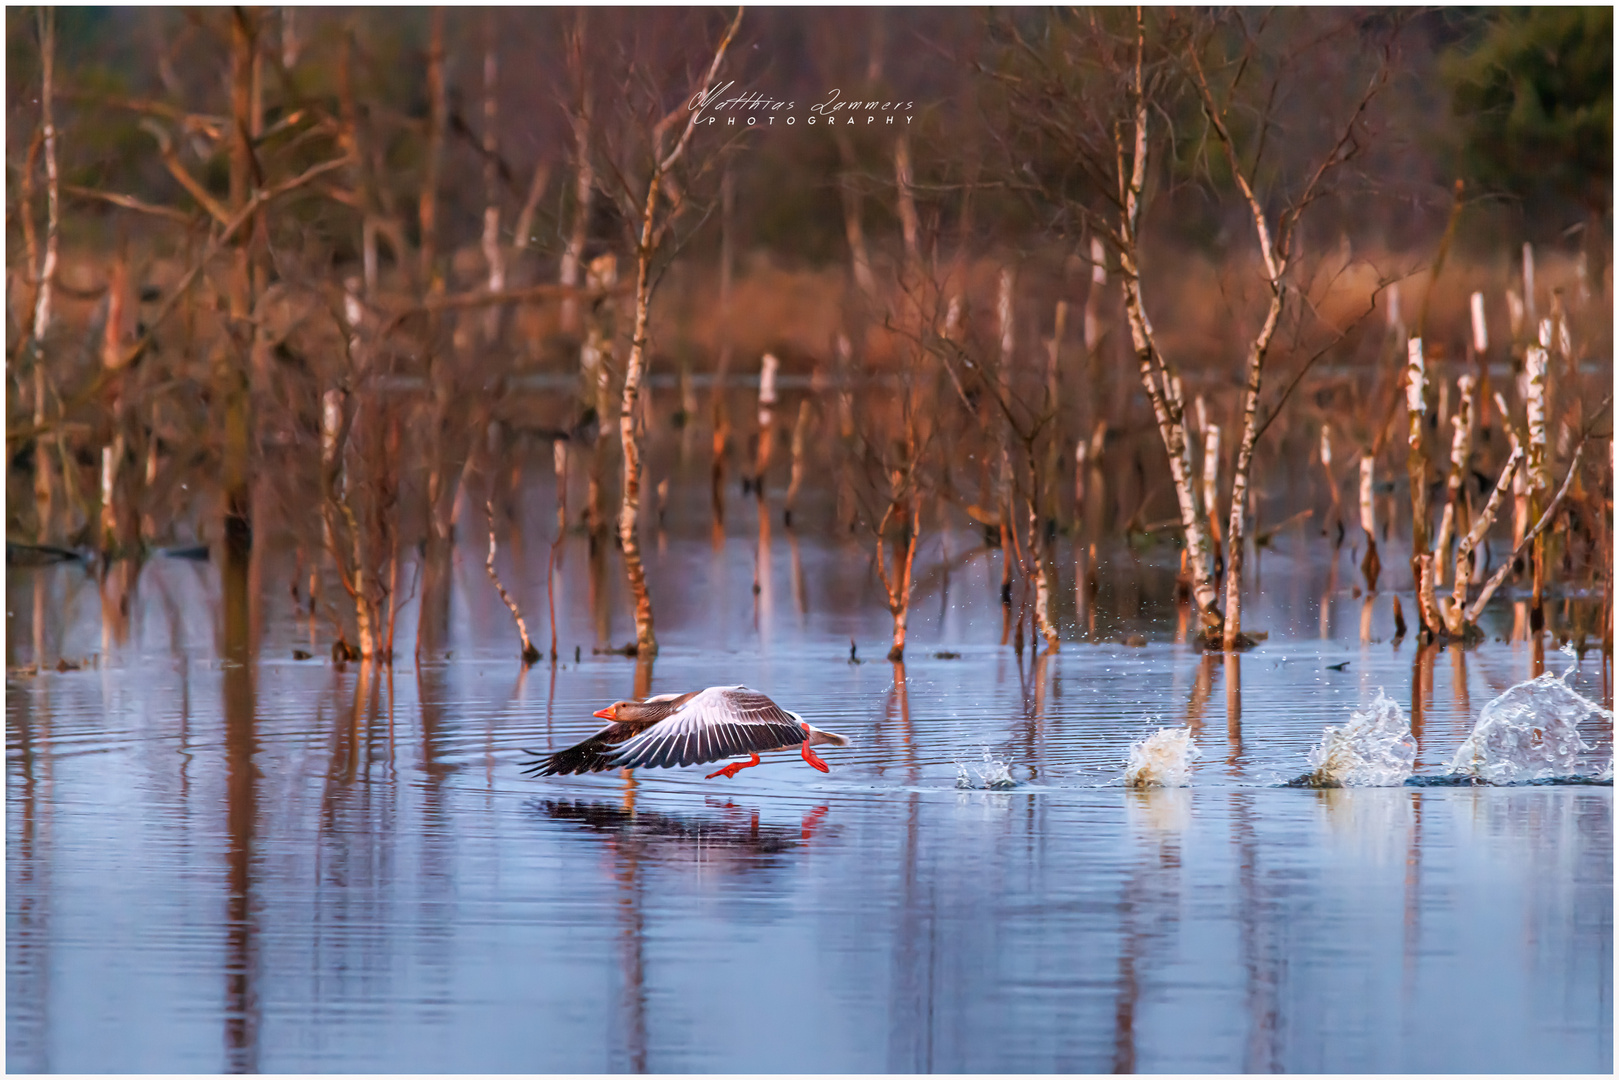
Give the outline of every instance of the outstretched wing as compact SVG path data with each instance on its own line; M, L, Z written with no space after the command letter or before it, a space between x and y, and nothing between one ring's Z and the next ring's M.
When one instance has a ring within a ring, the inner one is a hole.
M519 763L525 775L542 776L580 774L604 771L619 767L613 758L620 746L637 733L646 729L647 724L614 722L580 743L544 758Z
M675 767L709 763L729 757L796 746L807 738L797 715L783 709L766 696L743 686L708 688L674 709L668 716L626 742L611 755L612 765L633 768Z

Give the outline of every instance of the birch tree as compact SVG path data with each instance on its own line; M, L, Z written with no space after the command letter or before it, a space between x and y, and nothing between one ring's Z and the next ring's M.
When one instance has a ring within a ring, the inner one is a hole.
M636 266L633 319L620 408L620 432L623 454L623 481L618 527L630 588L634 598L638 655L649 657L657 653L652 610L638 538L642 462L640 397L649 359L649 316L654 285L653 263L674 222L688 203L685 192L671 174L688 152L698 123L705 111L701 104L706 91L712 87L741 24L744 9L740 7L715 49L705 73L681 102L658 118L650 130L650 168L637 193L624 176L623 195L640 194L638 212L639 229L634 251Z
M1286 307L1290 286L1285 278L1293 261L1297 227L1305 209L1320 195L1324 179L1355 156L1362 146L1360 129L1366 110L1389 76L1386 61L1373 76L1332 145L1309 174L1300 194L1290 200L1278 217L1274 232L1253 181L1260 162L1243 163L1227 121L1228 105L1248 67L1246 56L1241 57L1224 95L1216 95L1197 46L1189 50L1190 65L1203 108L1254 225L1268 294L1264 318L1249 346L1245 366L1241 437L1233 470L1228 533L1222 644L1226 650L1237 646L1241 636L1241 596L1247 500L1254 450L1259 430L1259 404L1265 362Z
M1002 167L1003 182L1033 199L1076 244L1093 237L1116 253L1134 363L1165 453L1185 547L1191 594L1208 642L1230 648L1241 640L1242 561L1255 445L1286 391L1267 416L1261 402L1264 368L1280 331L1290 325L1309 329L1310 305L1290 301L1296 230L1304 210L1328 193L1327 179L1366 145L1365 113L1387 77L1388 50L1314 161L1296 177L1264 158L1274 105L1286 83L1302 79L1306 53L1334 47L1359 57L1364 48L1355 19L1339 20L1335 32L1302 41L1296 55L1272 47L1263 54L1256 43L1270 21L1249 28L1241 11L1217 15L1138 9L1133 12L1084 12L1054 16L1036 38L1013 19L1003 24L1009 51L996 73L1012 135L1004 141L1014 154ZM1216 172L1203 158L1203 145L1219 146L1223 177L1234 186L1255 229L1265 290L1265 309L1245 353L1240 434L1233 463L1223 613L1217 586L1209 526L1195 473L1183 378L1153 329L1153 290L1144 222L1157 178L1186 163L1174 155L1190 152L1193 168L1213 184ZM1185 122L1188 107L1201 112L1207 135L1193 142ZM1256 58L1281 53L1287 61L1266 71ZM1233 40L1241 45L1229 59L1218 50Z

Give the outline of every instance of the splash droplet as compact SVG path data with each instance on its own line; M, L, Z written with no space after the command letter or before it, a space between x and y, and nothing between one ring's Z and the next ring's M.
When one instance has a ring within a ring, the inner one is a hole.
M1581 757L1596 748L1584 742L1577 729L1582 722L1600 722L1612 726L1613 714L1571 689L1563 677L1548 673L1512 687L1484 707L1473 730L1458 749L1451 763L1452 772L1472 776L1491 784L1502 784L1584 775L1599 776L1602 767Z
M1307 754L1312 770L1297 782L1302 786L1327 787L1385 787L1401 785L1413 772L1416 750L1408 719L1399 706L1381 689L1367 710L1352 712L1349 722L1341 727L1327 726L1323 731L1322 740Z
M1201 752L1192 740L1192 731L1186 728L1164 728L1131 745L1124 776L1126 787L1181 787L1187 784L1191 763Z

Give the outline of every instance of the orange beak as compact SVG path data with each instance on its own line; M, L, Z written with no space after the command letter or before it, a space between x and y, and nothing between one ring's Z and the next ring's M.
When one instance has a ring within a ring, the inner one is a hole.
M606 720L615 720L614 710L614 706L608 706L594 712L593 716Z

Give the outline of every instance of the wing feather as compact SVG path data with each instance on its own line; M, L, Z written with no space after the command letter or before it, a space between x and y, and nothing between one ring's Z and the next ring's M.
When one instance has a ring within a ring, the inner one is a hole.
M636 734L645 730L647 725L640 723L613 722L581 742L561 751L537 760L520 763L526 775L537 776L580 774L610 770L619 767L613 759L616 751Z
M807 737L794 715L779 707L767 696L742 686L712 687L697 694L644 731L622 744L610 757L613 765L633 768L670 767L704 764L724 758L797 746Z

